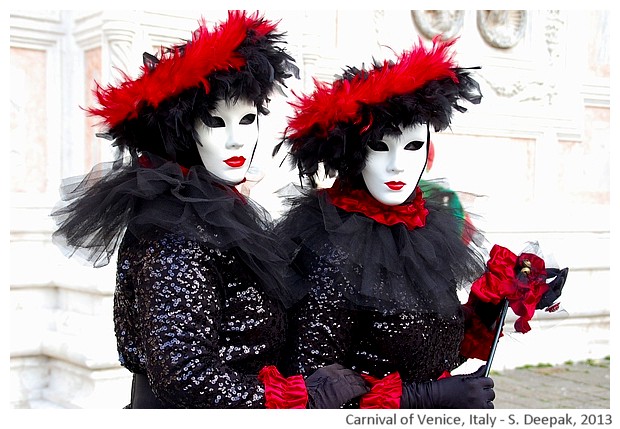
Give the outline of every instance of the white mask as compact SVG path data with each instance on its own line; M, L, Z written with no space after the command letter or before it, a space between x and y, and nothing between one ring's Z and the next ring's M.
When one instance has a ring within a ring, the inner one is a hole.
M406 201L413 193L418 183L427 161L428 151L428 129L426 124L401 128L402 134L397 136L385 135L382 140L368 143L366 164L362 172L363 179L371 195L380 202L386 205L399 205Z
M227 183L234 185L243 181L250 165L251 159L258 140L258 131L257 108L251 103L241 99L236 102L221 100L217 101L215 109L210 112L213 119L210 124L205 124L201 119L197 119L194 126L197 143L197 148L203 163L207 170L213 175Z

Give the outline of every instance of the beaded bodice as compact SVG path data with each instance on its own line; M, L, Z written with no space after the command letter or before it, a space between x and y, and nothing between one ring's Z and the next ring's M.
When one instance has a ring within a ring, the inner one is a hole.
M121 364L133 372L146 374L156 395L170 407L213 408L259 408L264 406L264 388L255 375L264 365L275 364L282 347L286 324L283 308L263 292L253 274L236 256L234 248L224 252L198 241L188 240L183 237L162 233L146 238L136 239L127 235L119 251L116 288L114 300L114 321Z

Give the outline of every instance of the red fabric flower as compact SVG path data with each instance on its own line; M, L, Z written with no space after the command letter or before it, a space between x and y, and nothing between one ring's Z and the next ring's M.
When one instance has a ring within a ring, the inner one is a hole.
M398 372L394 372L381 379L376 378L366 374L361 374L365 381L371 385L370 391L362 396L360 400L360 409L396 409L400 408L400 404L402 393L402 382Z
M528 322L534 314L537 304L543 295L547 291L545 263L543 259L531 253L523 253L517 256L509 250L498 245L494 245L490 253L490 259L487 263L488 270L472 284L471 293L484 302L499 304L505 297L516 315L520 316L516 321L514 326L517 332L526 333L531 329Z
M305 409L308 401L306 385L302 375L297 375L286 378L282 375L275 366L266 366L261 369L258 375L258 379L265 385L265 406L269 409Z
M409 230L419 227L423 227L426 223L426 218L429 212L425 207L425 202L420 188L416 186L414 200L408 204L392 206L383 204L375 199L367 192L363 190L348 190L343 194L337 181L333 186L326 191L331 200L332 204L348 212L354 212L361 213L370 218L382 224L390 226L400 223L404 223Z

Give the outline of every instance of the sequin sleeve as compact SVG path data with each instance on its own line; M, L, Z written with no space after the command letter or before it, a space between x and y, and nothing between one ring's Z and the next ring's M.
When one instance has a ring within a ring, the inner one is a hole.
M256 375L241 374L223 363L219 355L220 341L217 328L222 316L224 302L220 275L206 248L198 243L177 238L168 238L158 241L146 249L139 268L140 283L136 288L137 311L140 322L141 337L145 339L145 368L154 392L161 400L173 407L182 408L259 408L264 406L264 390Z
M344 301L341 291L348 287L348 280L343 277L338 268L343 256L335 249L326 249L326 253L317 257L308 256L301 258L300 263L305 265L305 271L309 273L305 278L309 285L309 293L293 310L290 318L289 347L286 368L291 374L298 373L308 376L321 367L335 363L339 363L346 366L346 358L349 354L353 330L355 326L355 319L354 311L347 308L343 305Z

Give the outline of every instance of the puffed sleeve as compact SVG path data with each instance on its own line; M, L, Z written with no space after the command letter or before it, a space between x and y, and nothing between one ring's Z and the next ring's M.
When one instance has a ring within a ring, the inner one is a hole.
M319 368L335 363L346 365L348 354L350 350L352 334L356 319L353 310L348 308L341 292L347 285L347 280L338 269L339 257L332 252L338 252L332 249L330 254L318 255L303 254L298 260L298 264L306 264L302 271L306 273L304 280L308 283L308 294L291 311L289 319L289 334L285 368L290 374L300 373L306 376L311 374Z
M256 375L242 374L223 363L219 355L220 342L218 327L222 317L223 303L221 279L215 265L206 248L196 242L176 237L168 237L147 247L139 273L139 281L135 291L138 317L145 350L145 364L147 375L156 396L171 407L184 408L258 408L264 406L264 388Z

